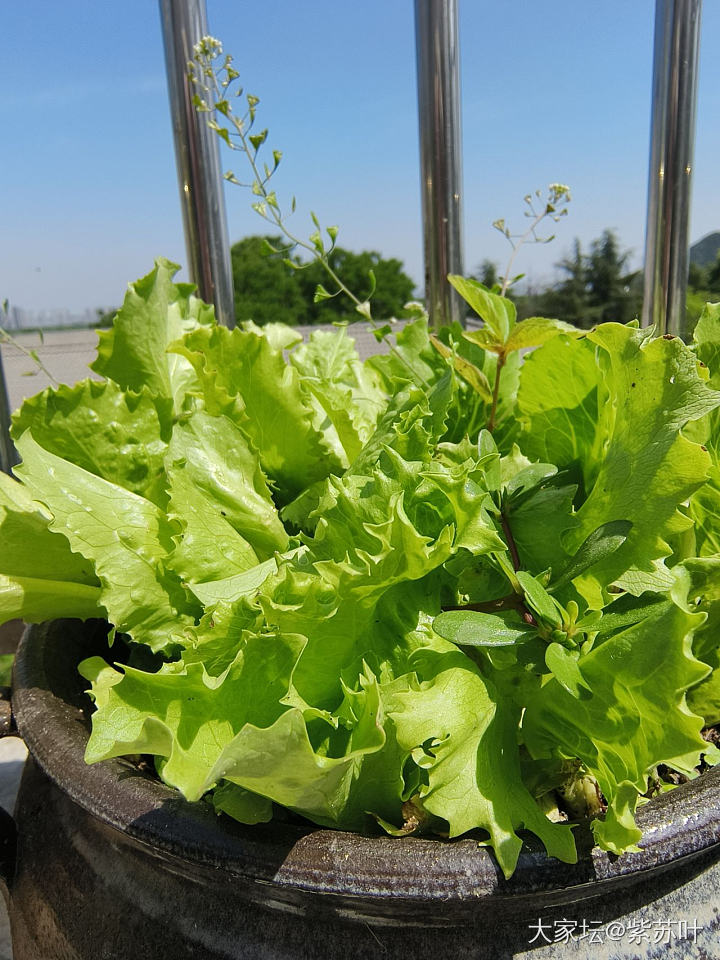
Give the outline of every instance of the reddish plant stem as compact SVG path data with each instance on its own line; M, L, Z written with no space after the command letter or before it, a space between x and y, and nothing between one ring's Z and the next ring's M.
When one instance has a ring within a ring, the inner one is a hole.
M519 555L506 514L501 509L500 516L501 526L507 543L513 565L513 569L517 572L521 567ZM519 609L523 621L532 626L537 626L537 622L520 597Z
M518 610L522 605L522 601L518 594L514 592L506 596L495 600L482 602L472 602L464 605L443 607L443 611L454 610L468 610L491 613L500 612L510 610Z
M513 568L517 572L520 568L520 563L519 554L505 513L501 511L500 517L502 529L506 540L511 557Z
M525 604L522 596L514 592L501 598L490 601L480 602L472 602L464 605L443 607L443 611L464 610L470 610L480 612L495 613L510 610L517 610L524 622L531 626L537 627L537 622ZM518 552L507 517L502 511L500 516L502 529L507 543L513 565L515 571L519 570L521 566Z

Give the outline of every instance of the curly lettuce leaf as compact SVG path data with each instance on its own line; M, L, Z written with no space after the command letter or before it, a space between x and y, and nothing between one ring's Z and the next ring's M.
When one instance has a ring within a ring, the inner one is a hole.
M657 611L624 630L614 634L578 660L578 666L588 690L575 697L557 679L551 679L529 697L522 724L523 740L533 758L578 758L598 782L609 803L610 814L602 825L597 821L594 826L597 843L617 854L641 837L631 820L637 796L647 791L649 774L661 762L691 777L706 744L700 734L703 719L691 713L685 702L685 692L705 677L710 669L692 655L692 634L705 618L674 605L660 605ZM631 785L636 794L630 803L627 784Z
M226 416L213 417L203 411L197 411L175 426L166 459L170 494L169 516L177 521L182 528L171 562L174 569L192 585L226 578L243 572L288 547L288 538L273 502L257 454L249 445L244 433Z
M294 686L306 702L325 707L337 697L340 676L357 677L363 658L379 675L395 675L408 652L404 637L418 626L418 608L408 615L410 621L389 644L381 625L387 613L382 600L396 589L398 604L405 593L419 603L411 585L420 580L436 605L438 585L429 583L430 574L440 573L443 563L461 550L481 554L505 548L486 512L488 493L470 478L477 464L471 459L447 466L432 457L436 437L444 432L449 379L428 397L411 387L398 398L351 469L340 478L330 478L320 502L314 536L303 536L305 547L301 554L281 561L277 574L266 579L258 595L266 620L284 631L309 638L294 674Z
M517 398L522 427L519 443L524 453L531 459L553 464L562 469L574 468L587 491L592 488L600 464L607 431L607 422L604 416L607 403L606 390L597 361L595 347L585 338L576 340L561 334L526 357L523 364Z
M287 503L316 481L342 471L342 466L314 424L314 412L303 393L297 371L285 361L281 351L274 348L269 339L252 331L216 327L196 330L172 345L172 350L189 361L197 373L207 411L214 415L228 412L239 403L243 411L241 426L256 449L263 469L276 486L282 502Z
M692 437L707 448L711 461L711 465L707 481L691 498L688 512L694 523L695 552L702 558L720 554L720 411L716 409L705 417L696 427ZM720 389L720 304L707 304L694 330L695 351L713 388Z
M615 581L637 595L651 582L657 564L671 553L667 541L684 521L677 509L705 481L710 463L706 450L684 437L680 430L690 421L699 419L720 405L720 393L709 389L699 376L693 356L679 339L648 339L642 332L614 324L604 324L587 336L602 349L599 360L613 399L614 421L594 487L577 514L578 525L569 538L576 546L603 523L624 518L633 524L625 542L611 555L582 577L587 592Z
M708 303L704 308L693 332L696 353L700 361L708 368L710 375L710 383L715 389L720 389L720 303Z
M497 359L463 337L464 329L457 324L440 329L435 339L429 332L426 320L420 319L407 324L395 337L394 349L391 353L372 357L365 364L378 374L386 392L392 397L411 384L428 393L447 375L448 368L455 367L454 357L460 357L463 362L458 365L459 378L454 387L443 439L450 442L460 442L466 435L475 440L479 432L487 423L490 407L484 390L479 393L463 374L463 366L468 363L475 367L485 382L494 383ZM500 384L495 436L504 451L509 445L514 431L513 413L518 382L519 354L512 354L506 362Z
M343 700L324 726L326 737L313 735L299 708L290 708L268 731L247 727L225 748L210 776L221 774L231 782L264 795L320 824L348 829L367 829L371 814L378 816L397 815L400 805L402 786L401 768L404 757L392 735L392 725L387 720L377 678L366 667L359 676L356 689L345 686ZM294 763L287 763L288 743L293 747Z
M152 503L45 450L26 431L16 444L23 463L14 469L33 497L50 511L52 518L48 529L65 537L72 550L92 562L101 584L99 601L116 627L156 651L170 648L183 641L186 632L194 623L193 610L177 578L166 566L172 547L173 527L163 513Z
M371 356L366 362L368 367L379 376L387 393L393 395L400 385L411 383L423 388L433 384L446 368L446 363L434 349L430 340L427 321L423 319L416 319L406 324L395 336L394 348L390 353Z
M687 698L690 709L704 718L706 725L720 723L720 557L689 558L672 569L676 580L672 595L692 612L703 614L706 618L704 623L694 631L693 650L696 657L712 669L712 673L696 686L689 690Z
M19 617L31 623L61 617L87 618L104 616L105 612L100 602L100 583L94 573L93 564L72 551L66 538L50 530L51 516L34 502L21 483L0 472L0 537L3 547L0 557L0 623Z
M85 758L90 762L134 752L149 753L159 757L163 780L181 791L188 800L196 800L220 782L219 808L250 823L266 817L268 801L275 801L322 824L348 829L359 828L368 823L366 783L357 789L364 760L385 748L384 718L377 679L367 670L360 676L357 691L347 688L337 711L323 723L328 736L312 736L301 709L284 703L293 667L303 643L299 636L247 635L230 667L219 678L208 677L200 663L168 665L155 675L124 667L122 673L95 657L81 663L81 673L89 680L98 711ZM368 779L374 782L371 799L379 814L398 812L402 787L397 744L392 744L390 770L380 781L371 773ZM243 793L228 792L227 783L242 789Z
M536 833L543 841L550 855L571 863L576 861L577 856L570 828L547 819L522 781L517 740L520 711L499 695L492 683L481 675L475 666L459 652L452 652L426 660L426 668L433 675L431 679L410 683L407 690L395 693L388 711L396 724L398 741L426 773L428 782L418 790L423 808L448 822L451 838L480 827L488 832L499 863L506 877L513 873L522 844L516 831L522 826Z
M559 336L535 352L524 364L518 405L525 424L520 445L529 456L538 455L579 476L584 500L568 524L562 542L571 555L599 526L622 519L633 524L625 542L575 581L578 588L592 605L603 606L603 591L614 582L636 595L647 589L668 589L672 580L662 564L672 551L667 541L687 524L677 510L705 481L710 463L707 452L680 432L687 423L702 418L720 404L720 395L700 379L693 354L676 338L649 339L647 332L615 324L603 324L580 341Z
M98 355L90 368L113 380L123 389L139 393L145 387L156 397L163 414L178 414L182 410L186 395L196 382L192 367L185 358L167 352L168 346L188 332L214 323L214 309L193 295L196 288L193 284L174 284L171 280L180 267L160 257L149 275L129 286L123 305L116 315L112 329L99 332Z
M271 725L284 710L279 702L287 691L292 668L302 647L300 638L264 635L249 636L225 672L217 678L208 676L201 663L170 663L156 673L149 673L125 666L122 673L97 657L84 661L80 667L82 675L92 683L92 692L96 705L96 719L86 752L88 763L128 753L148 753L164 758L163 778L190 799L197 799L217 780L207 780L223 749L246 724L264 727Z
M540 837L550 854L572 862L576 854L569 826L550 822L535 799L561 782L570 767L597 778L610 804L605 820L594 825L598 843L617 854L637 843L634 808L658 762L690 774L705 746L700 724L718 711L717 561L712 472L718 448L718 318L710 313L699 326L694 354L680 343L609 323L586 335L535 317L517 324L509 302L466 284L487 317L473 344L457 326L431 337L424 321L410 323L398 336L394 352L362 365L346 333L316 332L304 346L287 326L220 330L187 285L174 285L172 265L164 261L130 290L113 332L102 336L96 368L111 379L47 392L27 404L15 422L25 486L0 479L0 534L9 546L0 559L0 612L89 616L102 611L121 630L172 659L154 672L90 661L83 665L97 703L88 760L139 752L154 754L161 777L193 800L214 789L214 807L249 824L269 819L275 802L328 826L362 830L378 821L406 833L404 804L450 836L484 829L507 876L514 870L524 828ZM502 368L495 431L485 432L497 367ZM524 362L518 397L519 351L538 348Z
M387 405L387 396L380 385L378 376L368 367L363 365L354 346L354 341L343 328L335 332L318 330L311 333L308 342L294 350L290 357L290 362L300 374L303 387L311 393L323 414L334 427L349 465L353 461L374 431L379 417Z
M169 424L162 423L147 388L135 393L123 390L111 381L100 382L86 379L71 387L62 385L56 389L49 388L27 400L13 418L13 436L16 440L29 428L36 441L47 450L96 475L119 485L163 507L167 504L166 482L163 460L167 446L166 440Z

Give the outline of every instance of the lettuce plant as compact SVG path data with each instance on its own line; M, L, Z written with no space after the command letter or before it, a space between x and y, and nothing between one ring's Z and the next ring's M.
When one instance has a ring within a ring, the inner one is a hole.
M631 326L604 324L586 334L550 320L516 321L512 303L471 280L452 280L486 322L478 333L448 327L433 338L421 317L398 333L393 352L361 363L346 330L314 332L306 344L284 325L225 330L188 285L173 283L174 265L159 260L151 274L131 286L112 330L101 333L93 379L46 390L25 403L13 420L21 461L14 478L0 479L0 612L2 618L105 617L112 626L108 652L79 664L95 704L87 761L137 753L154 757L159 776L191 801L206 801L245 824L269 820L278 806L329 827L457 837L474 829L492 845L504 874L512 875L525 830L537 834L551 856L574 862L573 821L590 816L596 843L615 854L633 849L641 838L633 813L653 792L668 788L669 770L693 778L701 759L716 759L702 729L720 720L720 391L720 305L707 307L690 345Z

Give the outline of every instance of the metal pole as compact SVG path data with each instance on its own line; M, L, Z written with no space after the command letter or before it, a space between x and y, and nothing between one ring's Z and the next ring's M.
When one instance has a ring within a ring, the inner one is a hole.
M464 312L460 299L447 282L448 273L463 273L461 193L462 189L458 19L457 0L415 0L417 71L426 301L432 325L436 327L456 321L464 322Z
M234 327L234 303L231 262L227 230L222 175L216 134L207 127L204 116L198 114L192 103L192 93L187 76L187 65L192 56L193 45L208 33L205 0L160 0L170 104L190 275L203 299L214 304L218 321L230 327Z
M686 295L688 264L688 238L691 174L695 129L701 0L656 0L656 7L650 161L646 239L643 325L657 324L658 332L686 336Z
M10 469L20 461L10 436L10 428L11 424L10 407L2 359L2 353L0 349L0 470L8 474L12 473Z

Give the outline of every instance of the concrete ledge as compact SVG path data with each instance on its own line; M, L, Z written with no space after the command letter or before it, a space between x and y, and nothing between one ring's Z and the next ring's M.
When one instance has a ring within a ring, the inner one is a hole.
M16 797L27 753L25 745L21 740L11 737L0 740L0 805L9 812L13 811ZM12 960L12 950L8 918L4 900L0 896L0 960Z

